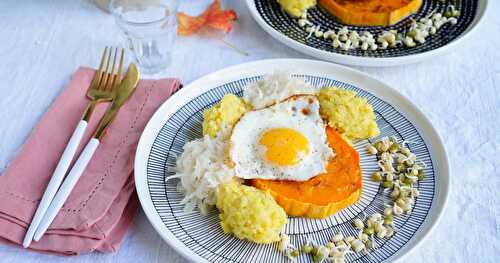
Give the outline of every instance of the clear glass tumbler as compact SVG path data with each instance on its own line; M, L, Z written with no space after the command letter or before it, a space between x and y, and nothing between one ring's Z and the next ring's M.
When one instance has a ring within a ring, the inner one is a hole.
M133 53L137 62L143 73L148 74L152 74L159 73L170 65L171 61L171 51L173 47L176 35L176 22L177 0L112 0L110 4L110 9L114 16L117 24L122 31L127 45Z

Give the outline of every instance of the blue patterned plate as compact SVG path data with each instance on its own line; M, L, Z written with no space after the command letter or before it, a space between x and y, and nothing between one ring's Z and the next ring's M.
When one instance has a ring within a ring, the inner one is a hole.
M415 106L396 91L385 84L360 72L330 63L307 60L282 59L258 61L235 66L210 74L187 85L161 106L149 122L139 142L135 163L135 176L136 188L144 211L156 230L168 243L189 260L196 262L288 262L282 253L278 252L275 245L260 245L238 239L230 235L224 234L220 226L217 210L204 217L197 212L185 213L180 202L183 196L176 191L176 179L165 182L165 178L172 175L168 168L175 166L175 158L180 154L185 143L201 136L202 111L216 103L227 93L241 94L246 85L277 69L290 71L297 77L301 77L318 86L333 85L358 92L373 105L382 136L393 136L414 142L409 148L426 164L426 178L418 184L420 194L411 214L397 218L395 222L398 232L388 240L376 240L377 248L368 256L361 254L347 254L347 262L380 262L399 258L420 242L436 223L441 213L447 196L449 181L447 157L439 136L425 117ZM365 147L370 141L364 140L354 144L360 154L363 173L363 188L360 200L355 204L326 219L290 218L284 230L295 244L302 244L309 238L325 244L335 231L354 236L357 232L349 223L352 219L364 213L368 214L383 210L382 200L384 195L378 183L371 181L370 176L377 168L375 157L366 155ZM297 262L310 262L311 258L303 254Z
M461 13L455 25L446 25L439 29L436 34L427 38L425 44L420 44L413 48L408 48L402 45L395 48L372 50L351 49L347 51L332 47L332 40L324 40L323 38L309 37L304 27L300 27L295 19L282 10L276 0L246 0L250 12L259 25L269 34L281 42L303 53L322 59L344 64L362 66L391 66L412 63L426 59L452 49L472 31L477 26L484 16L488 0L424 0L422 6L418 12L389 27L346 26L351 30L355 30L359 32L367 31L375 35L383 31L395 29L399 32L404 32L408 30L412 20L418 20L429 15L435 10L444 11L448 3L453 3ZM308 11L308 20L317 26L321 26L322 30L331 29L337 31L345 25L318 5Z

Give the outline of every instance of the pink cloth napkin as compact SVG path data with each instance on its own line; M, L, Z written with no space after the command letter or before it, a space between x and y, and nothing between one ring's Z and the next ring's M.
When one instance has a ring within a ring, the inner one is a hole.
M117 117L111 125L88 166L61 210L41 240L31 244L30 248L35 250L66 255L76 255L80 253L93 251L110 252L117 251L124 236L137 210L138 200L134 190L133 165L136 147L140 136L147 122L158 107L179 88L180 84L177 79L163 79L159 80L142 80L134 93L119 111ZM20 245L43 193L62 153L88 102L85 96L86 91L94 75L94 71L87 68L80 68L74 75L67 88L62 91L36 126L15 159L0 177L0 242ZM84 139L80 146L79 153L90 138L108 104L99 104L91 119Z

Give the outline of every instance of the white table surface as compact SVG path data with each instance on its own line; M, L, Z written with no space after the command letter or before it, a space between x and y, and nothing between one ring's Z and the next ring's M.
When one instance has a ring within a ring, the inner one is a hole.
M489 14L474 36L451 53L418 64L388 68L359 68L397 88L419 106L431 121L443 138L450 159L452 183L449 201L440 223L421 246L413 251L407 262L462 262L500 262L500 44L500 4L495 0L491 0ZM1 0L0 8L0 172L6 167L43 113L68 81L71 75L80 65L96 66L104 45L119 45L120 38L112 17L96 8L92 1L38 0ZM224 4L237 10L240 18L234 30L226 39L251 54L246 58L213 40L201 40L196 37L179 39L173 50L175 65L166 70L165 75L177 77L186 83L213 71L242 62L270 58L309 58L273 40L250 17L243 0L224 0ZM186 262L157 235L141 211L132 226L120 250L115 254L94 253L70 258L46 255L0 245L0 262ZM180 9L196 13L203 9L208 0L182 1Z

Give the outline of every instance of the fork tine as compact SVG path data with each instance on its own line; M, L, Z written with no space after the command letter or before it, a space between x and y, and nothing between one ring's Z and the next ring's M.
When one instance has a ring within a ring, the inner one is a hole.
M108 73L110 74L108 84L107 82L107 87L105 87L105 89L110 90L114 87L114 82L115 84L116 78L115 67L118 50L118 48L115 48L114 56L113 57L113 61L111 69L112 70Z
M112 53L112 49L110 47L110 51L107 58L106 63L105 71L101 84L99 85L99 89L105 89L106 87L106 85L110 78L111 74L109 72L109 66Z
M91 83L90 88L95 88L100 83L103 71L102 72L103 68L104 62L108 49L106 46L105 49L102 55L100 64Z
M122 71L124 56L124 50L125 49L121 48L120 62L119 63L117 75L116 79L115 84L116 85L120 84L122 80Z

